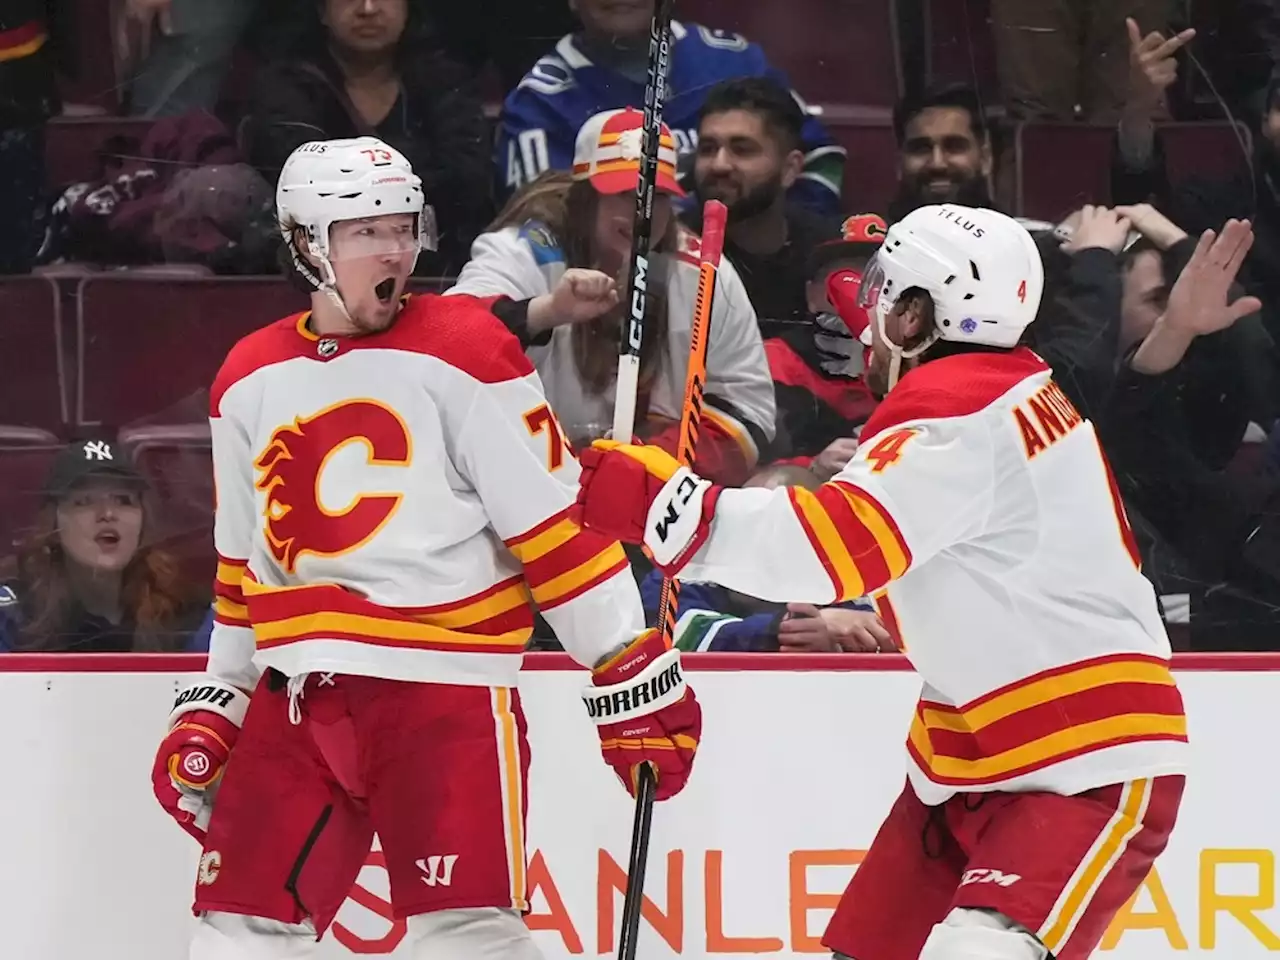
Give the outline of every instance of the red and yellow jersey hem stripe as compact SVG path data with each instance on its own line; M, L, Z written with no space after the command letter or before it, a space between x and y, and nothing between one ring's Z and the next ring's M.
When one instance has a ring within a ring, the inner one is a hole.
M383 607L336 585L327 584L272 588L247 578L245 584L246 597L258 648L267 649L308 640L341 640L373 645L455 652L522 653L532 633L533 617L524 583L513 577L469 597L434 606L406 608Z
M955 786L991 784L1020 777L1082 755L1126 743L1158 741L1187 741L1186 721L1180 694L1166 662L1158 658L1127 654L1096 658L1045 671L992 692L960 708L921 699L908 738L908 750L916 764L935 782Z

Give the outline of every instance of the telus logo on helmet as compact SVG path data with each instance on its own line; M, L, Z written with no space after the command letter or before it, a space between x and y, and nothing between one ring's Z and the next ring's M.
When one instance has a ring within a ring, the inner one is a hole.
M944 207L939 211L939 215L945 219L953 222L972 234L976 238L982 238L985 234L985 230L972 220L966 219L961 219L958 211L948 207Z

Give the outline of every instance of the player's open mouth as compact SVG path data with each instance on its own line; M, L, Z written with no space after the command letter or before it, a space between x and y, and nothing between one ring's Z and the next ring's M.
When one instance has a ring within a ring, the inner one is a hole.
M391 301L395 292L396 282L395 278L387 278L375 286L374 290L376 295L380 302L387 303Z
M113 548L119 543L120 539L119 534L114 531L102 531L95 536L95 541L100 547L109 548Z

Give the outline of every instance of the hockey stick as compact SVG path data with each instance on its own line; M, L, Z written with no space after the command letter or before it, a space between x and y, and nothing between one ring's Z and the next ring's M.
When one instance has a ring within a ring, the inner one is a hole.
M659 0L652 20L643 119L643 135L640 175L637 187L628 283L627 311L621 339L613 422L612 437L621 442L630 442L633 435L647 297L653 206L655 197L662 124L662 114L671 48L671 24L674 0Z
M706 359L715 289L727 218L727 207L718 201L708 201L704 207L699 274L691 336L690 350L677 446L676 458L685 466L693 466L703 406L703 395L706 379ZM656 782L654 770L647 762L638 770L635 817L618 955L619 960L634 960L638 933ZM658 620L665 646L673 643L678 601L678 583L666 576L662 584Z

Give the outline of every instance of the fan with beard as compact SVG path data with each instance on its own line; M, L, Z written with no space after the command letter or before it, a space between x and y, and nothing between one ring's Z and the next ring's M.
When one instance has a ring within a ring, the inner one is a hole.
M979 174L971 176L959 176L950 172L940 176L939 171L926 169L915 175L903 175L896 195L889 205L887 219L891 224L899 221L918 208L929 205L944 203L956 203L967 207L995 208L986 177ZM929 189L931 183L937 184L944 179L950 182L950 189L944 192Z
M703 202L713 199L719 200L727 205L730 221L740 221L754 217L770 209L784 192L781 175L753 186L739 187L733 175L720 177L710 176L698 185L698 196ZM725 193L726 186L733 193Z

